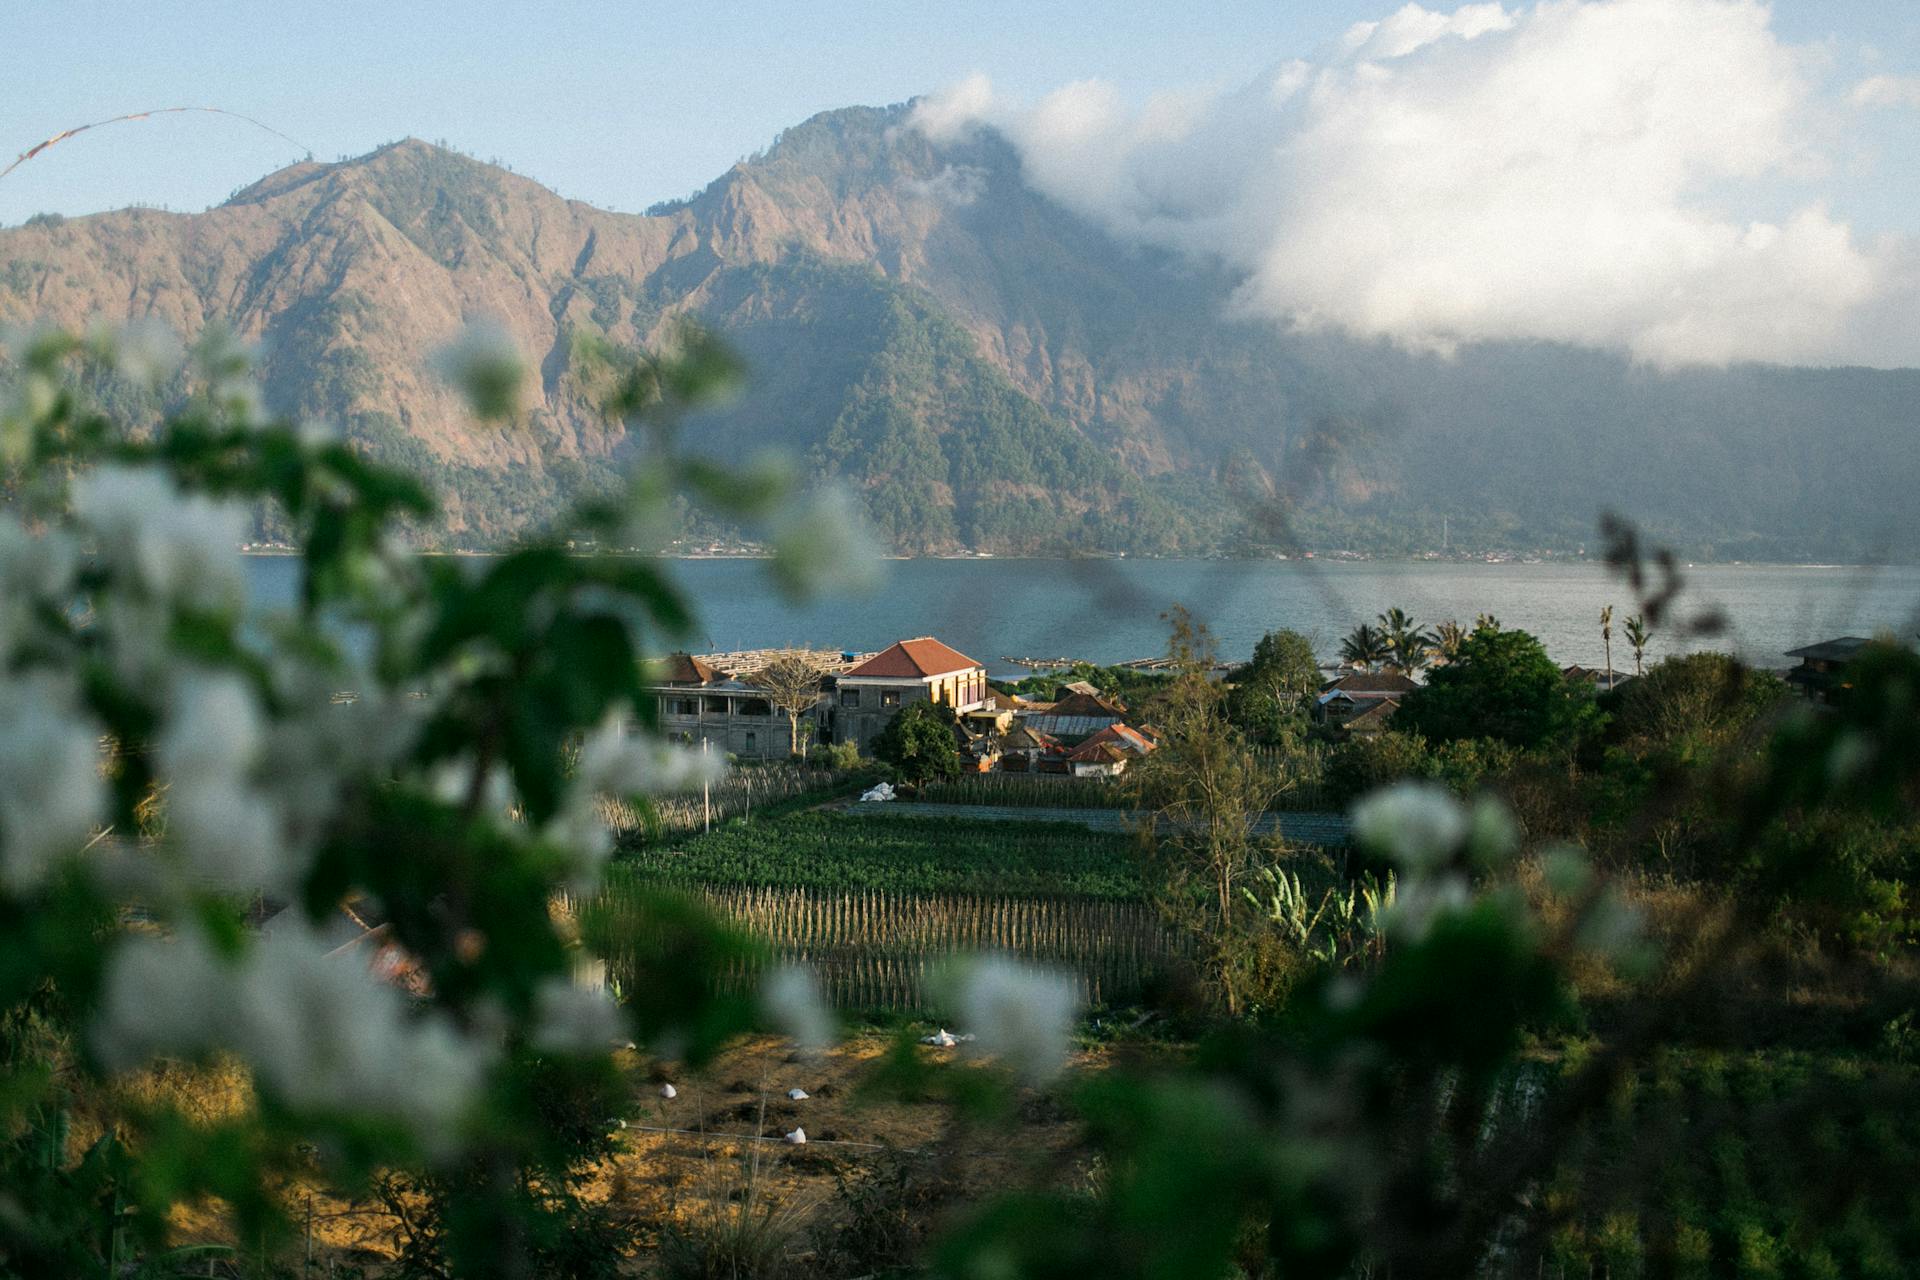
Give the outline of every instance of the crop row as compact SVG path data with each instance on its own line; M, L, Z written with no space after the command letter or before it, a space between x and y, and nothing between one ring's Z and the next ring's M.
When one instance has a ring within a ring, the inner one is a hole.
M936 1012L937 976L955 955L992 950L1074 975L1083 1001L1090 1006L1135 1000L1175 956L1174 942L1159 916L1145 903L1106 899L952 894L930 895L885 892L713 885L692 887L718 913L768 942L779 958L808 965L831 1003L841 1009L875 1012ZM621 919L620 899L643 891L651 877L625 865L614 869L602 891L608 918ZM614 976L630 982L623 949L614 938L608 952Z
M842 890L876 890L896 893L1137 898L1143 893L1132 837L1061 823L968 823L942 819L858 816L806 811L766 821L737 822L673 845L633 850L622 865L664 882Z

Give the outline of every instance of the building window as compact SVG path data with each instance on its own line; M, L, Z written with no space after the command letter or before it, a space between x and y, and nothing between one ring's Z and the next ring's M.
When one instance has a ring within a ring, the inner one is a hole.
M745 733L744 746L744 751L748 754L753 754L756 750L756 735L751 732Z
M710 714L725 715L729 713L730 707L729 700L724 697L708 697L704 699L706 712Z
M860 704L860 690L856 688L846 688L841 691L841 705L850 708L858 708Z
M880 695L880 706L885 707L897 707L900 702L900 693L896 690L883 690Z
M772 715L771 703L762 699L743 699L736 704L735 714L746 716L763 717Z
M699 715L699 704L697 699L685 698L673 700L673 714L690 717Z

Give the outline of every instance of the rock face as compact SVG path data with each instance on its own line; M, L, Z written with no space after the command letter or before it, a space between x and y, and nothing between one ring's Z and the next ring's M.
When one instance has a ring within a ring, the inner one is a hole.
M287 413L336 422L373 451L427 471L446 495L439 540L480 546L551 514L568 493L612 477L625 434L594 414L566 358L576 333L647 344L685 315L723 330L747 359L753 380L740 400L687 425L692 446L733 455L776 444L856 486L878 526L902 550L1204 552L1288 541L1394 550L1437 544L1443 515L1455 544L1568 545L1589 539L1601 507L1632 514L1691 554L1834 557L1920 553L1920 531L1899 518L1920 474L1919 374L1751 368L1659 375L1609 357L1546 346L1481 347L1444 360L1232 319L1222 271L1125 246L1026 188L1013 150L993 133L938 147L904 125L904 110L854 108L812 118L690 199L629 216L566 200L520 176L411 139L337 165L301 164L271 175L201 215L132 210L0 230L0 324L158 318L187 336L220 322L260 349L269 404ZM473 319L491 320L539 365L526 417L508 429L477 428L427 368L428 354Z

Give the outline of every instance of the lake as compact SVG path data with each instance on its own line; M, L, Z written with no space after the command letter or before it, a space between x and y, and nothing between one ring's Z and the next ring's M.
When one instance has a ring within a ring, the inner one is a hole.
M1309 636L1325 659L1335 655L1341 635L1395 604L1426 624L1452 618L1468 624L1481 611L1540 636L1558 662L1597 665L1604 659L1597 618L1603 605L1615 605L1614 664L1631 670L1632 658L1620 632L1634 600L1624 583L1602 566L1577 563L1498 563L985 559L888 561L883 585L869 596L796 603L781 600L768 584L763 562L743 558L670 561L670 572L692 597L701 626L689 643L697 652L804 643L833 650L872 650L904 637L933 634L1001 674L1017 674L1005 657L1071 657L1106 663L1159 655L1166 646L1162 612L1183 603L1212 627L1222 657L1241 660L1265 631L1288 626ZM1790 666L1784 650L1844 634L1870 635L1883 627L1910 638L1920 626L1920 567L1705 565L1686 570L1681 612L1718 607L1731 624L1724 636L1705 640L1655 634L1649 658L1689 648L1724 647L1761 666ZM271 606L292 601L297 561L282 556L249 559L256 599Z

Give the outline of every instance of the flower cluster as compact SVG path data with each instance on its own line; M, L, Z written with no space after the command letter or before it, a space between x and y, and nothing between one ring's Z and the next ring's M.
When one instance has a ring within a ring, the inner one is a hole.
M321 935L303 922L284 918L255 945L236 957L219 956L195 929L171 938L140 937L121 946L112 959L93 1041L109 1067L133 1066L153 1056L197 1057L221 1049L243 1057L263 1085L285 1104L300 1111L337 1114L367 1113L405 1126L428 1147L446 1147L457 1139L459 1121L472 1102L493 1048L456 1030L443 1016L411 1012L400 991L377 980L362 953Z
M1042 1083L1057 1074L1066 1062L1073 1023L1080 1006L1075 984L1067 975L1047 968L1023 963L1002 955L983 955L961 965L951 980L951 1002L961 1024L968 1029L970 1049L996 1059L1029 1083Z
M85 1068L120 1072L159 1058L230 1054L250 1072L263 1106L245 1120L271 1141L233 1143L236 1174L264 1187L279 1143L312 1141L364 1177L372 1168L458 1153L476 1133L494 1145L550 1141L537 1089L496 1087L561 1072L572 1086L607 1078L590 1064L633 1035L702 1050L750 1024L749 1010L710 995L741 941L703 911L610 918L613 935L568 932L549 906L592 891L611 848L604 804L710 782L724 760L663 743L640 723L644 655L685 636L689 611L656 561L568 554L663 512L677 492L809 543L778 546L777 582L798 591L871 568L870 550L843 499L790 502L791 474L682 462L663 449L621 497L586 499L554 528L489 561L454 564L413 555L401 533L436 514L430 493L323 427L265 420L244 351L212 330L186 354L159 333L32 334L1 354L0 467L32 461L0 522L0 915L54 922L0 940L7 992L58 991ZM710 342L690 342L683 356L634 358L616 417L682 413L729 364ZM484 418L514 417L528 388L523 361L478 333L442 361ZM262 519L301 543L295 600L279 611L251 599L241 546ZM181 412L152 433L129 433L92 405L84 384L97 372L160 390ZM835 1030L807 974L776 978L768 1006L805 1045L824 1045ZM203 1134L186 1122L149 1125L135 1146L191 1179ZM615 950L645 953L656 968L630 991L578 979ZM0 1115L9 1131L53 1105L9 1092ZM230 1195L233 1182L166 1193Z

